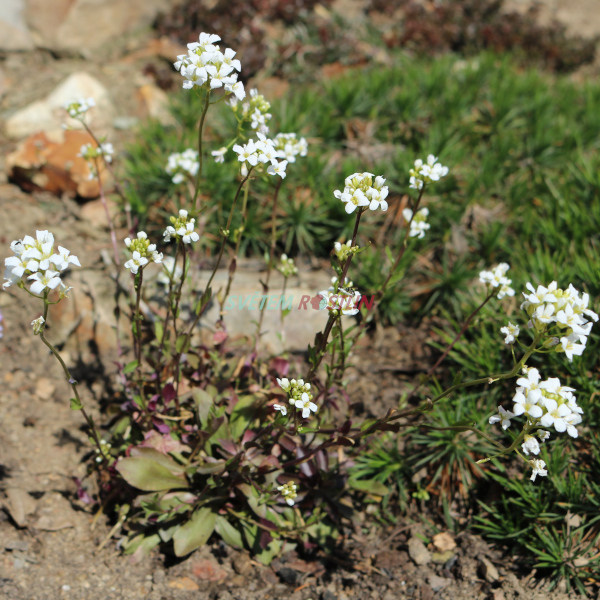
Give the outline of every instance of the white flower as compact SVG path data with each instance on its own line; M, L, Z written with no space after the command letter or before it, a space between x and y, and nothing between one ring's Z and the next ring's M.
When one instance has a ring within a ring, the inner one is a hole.
M500 332L506 336L504 340L505 344L510 344L514 343L520 332L518 325L514 325L510 321L507 326L500 328Z
M535 419L542 417L543 411L541 407L537 405L537 401L529 395L525 396L521 390L524 389L519 387L513 399L514 405L513 412L516 417L525 414Z
M560 433L565 432L567 429L568 421L564 418L573 413L566 404L558 404L556 401L550 398L545 398L545 407L547 411L542 417L540 421L541 425L548 428L554 426L555 430Z
M578 335L572 334L565 337L560 337L560 342L562 349L566 355L569 361L573 361L573 356L580 356L586 348L584 344L576 343L581 340Z
M313 403L307 393L303 393L300 399L296 400L295 403L296 408L302 409L302 418L306 419L310 417L311 411L316 413L318 409L317 405Z
M238 160L241 162L246 162L252 166L257 166L258 160L257 149L253 140L249 140L249 142L242 146L238 144L233 146L233 151L238 154Z
M524 441L521 446L524 453L527 455L531 454L538 455L540 451L539 441L534 437L529 435L525 435Z
M223 62L228 65L235 69L239 72L241 72L241 64L239 60L234 58L236 52L229 48L227 48L224 54L223 58Z
M28 276L28 280L33 280L33 283L30 288L31 292L35 294L40 294L43 290L47 288L51 290L56 288L61 282L58 271L48 270L42 274L38 272L32 274Z
M140 267L145 266L149 262L147 258L141 256L141 254L137 251L132 252L132 258L125 263L124 266L125 268L130 269L132 274L137 274Z
M59 271L64 271L71 263L81 268L81 265L77 256L70 256L70 251L60 245L58 248L59 252L58 254L54 254L49 258L50 262L54 264L58 267Z
M283 405L277 404L273 404L273 407L276 411L280 411L283 416L286 416L287 414L287 408Z
M281 379L277 378L277 382L278 384L284 391L289 392L290 388L290 382L287 378L283 378Z
M543 460L539 459L534 459L529 461L529 463L533 470L531 477L530 476L531 481L535 481L537 475L543 476L547 476L546 464Z
M219 149L211 152L212 156L215 157L215 162L218 163L223 163L225 159L225 155L227 151L227 147L223 147Z
M41 316L30 323L33 328L33 331L34 335L38 335L42 332L45 321L43 316Z
M275 161L268 167L267 172L272 175L279 175L283 180L286 176L286 169L288 161L284 160L279 162Z
M498 408L498 414L494 415L489 418L489 423L492 424L500 422L503 429L506 430L511 424L511 419L515 417L514 413L506 410L500 405Z

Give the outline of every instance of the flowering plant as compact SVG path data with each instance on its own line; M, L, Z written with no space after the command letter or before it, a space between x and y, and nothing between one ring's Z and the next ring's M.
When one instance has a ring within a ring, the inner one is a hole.
M548 474L547 465L539 457L541 444L556 432L576 437L583 416L572 389L551 376L543 382L539 370L528 363L534 354L560 353L569 361L582 354L596 314L589 307L589 297L570 286L562 291L556 283L535 289L528 283L520 325L509 323L500 330L515 357L512 370L464 382L458 376L450 388L411 406L408 402L431 377L485 303L515 295L505 262L479 275L488 292L456 337L400 408L364 423L340 418L338 402L346 393L345 374L356 345L376 316L376 310L366 312L349 274L355 255L369 250L357 245L361 220L372 217L371 211L388 211L391 186L416 190L409 206L402 210L404 236L383 282L375 294L375 309L386 291L400 277L407 247L416 247L429 231L425 192L450 173L433 155L416 162L401 184L387 185L384 176L363 172L346 176L342 190L330 191L354 222L351 239L335 243L331 253L334 275L330 288L319 293L328 310L326 324L309 348L307 368L296 367L284 357L263 358L258 350L263 328L262 311L252 348L242 354L227 334L227 315L223 304L233 280L247 221L247 206L252 182L259 178L270 186L271 224L266 274L261 281L266 294L275 268L288 280L298 273L295 264L284 254L277 260L277 216L279 192L287 173L309 151L306 140L294 132L268 136L272 121L269 102L253 90L247 95L237 76L243 66L233 50L217 47L218 36L203 33L175 63L187 90L200 96L203 108L199 116L198 147L170 155L165 170L175 186L188 181L194 193L165 226L163 238L165 258L144 232L132 230L124 242L129 254L121 272L132 278L134 293L131 310L133 357L121 370L124 401L119 403L117 420L109 425L110 443L100 439L65 364L61 362L76 397L71 406L83 412L96 447L96 467L101 474L101 499L114 503L121 517L114 532L125 551L138 557L160 544L172 543L179 557L204 544L215 531L230 546L248 548L264 563L296 543L310 544L334 537L348 512L344 496L350 486L368 493L387 491L373 480L358 482L348 474L347 455L358 456L372 433L397 432L410 420L420 419L458 390L515 378L517 387L510 408L502 407L488 420L508 431L518 418L523 430L506 446L469 423L454 423L444 429L471 432L493 443L498 452L481 462L517 453L532 480ZM207 283L199 293L188 292L195 249L203 234L198 215L202 212L203 128L209 107L226 98L237 123L236 135L227 145L210 151L219 168L236 165L237 188ZM34 333L52 350L44 332L50 305L67 297L60 273L80 261L61 246L55 254L51 233L38 231L37 239L26 237L10 246L15 256L6 259L5 286L15 285L43 300L43 315L32 323ZM165 294L162 310L151 316L143 310L147 268L159 271ZM95 176L112 162L113 146L103 141L81 151L95 166ZM221 311L211 342L198 335L197 326L210 304L219 302ZM231 254L225 295L213 293L212 285L226 249ZM94 103L78 101L66 108L71 116L80 118ZM232 217L240 211L243 225L232 231ZM115 248L115 265L124 248Z

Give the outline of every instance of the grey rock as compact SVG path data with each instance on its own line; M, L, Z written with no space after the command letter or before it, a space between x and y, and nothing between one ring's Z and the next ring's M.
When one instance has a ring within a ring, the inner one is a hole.
M416 537L412 537L408 543L408 551L411 558L417 565L425 565L431 562L431 553L427 549L424 544L420 539Z

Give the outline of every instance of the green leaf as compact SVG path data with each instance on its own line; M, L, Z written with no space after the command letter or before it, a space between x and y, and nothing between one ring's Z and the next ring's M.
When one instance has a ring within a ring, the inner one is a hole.
M195 311L196 315L200 314L204 307L210 300L212 296L212 288L208 287L205 291L196 305Z
M133 360L126 365L123 370L123 373L126 374L133 372L138 366L138 362L137 360Z
M136 458L146 458L154 461L165 467L173 473L180 474L185 472L185 466L178 463L168 456L160 452L153 448L145 447L133 447L130 451L130 456Z
M116 465L116 469L127 482L134 487L146 491L157 491L181 488L185 488L189 485L183 474L174 474L165 466L149 458L135 457L130 457L119 460Z
M463 375L461 371L460 371L456 373L456 374L453 381L453 386L459 385L461 382L463 378Z
M137 554L140 558L149 554L151 550L159 544L161 540L159 534L155 534L145 537L142 533L128 542L125 546L124 552L126 555Z
M255 396L250 395L248 396L241 396L231 413L230 420L230 429L233 440L236 440L241 437L255 416L254 404L256 400Z
M215 526L215 530L226 543L230 546L241 550L244 548L242 535L239 530L234 527L224 516L217 516Z
M352 488L364 492L380 496L384 496L389 494L389 489L383 484L375 480L364 480L348 479L348 485Z
M84 407L78 398L71 398L70 401L70 406L71 410L80 410Z
M283 318L284 318L291 313L291 309L285 309L281 311L282 317Z
M173 536L175 555L179 557L185 556L205 544L209 539L215 528L217 514L207 507L202 507L192 515L190 519L177 530Z
M193 391L193 395L201 428L205 430L208 426L209 414L210 410L214 405L213 397L206 391L196 387Z
M181 353L185 351L189 348L189 339L187 335L185 334L181 334L177 337L176 344L176 352ZM187 344L184 342L188 342ZM184 349L184 345L185 343L185 347Z

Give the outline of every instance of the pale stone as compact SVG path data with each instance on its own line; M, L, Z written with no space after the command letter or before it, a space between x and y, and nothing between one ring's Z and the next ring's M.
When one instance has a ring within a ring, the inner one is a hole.
M34 45L33 38L25 20L25 0L1 0L0 5L0 50L5 51L31 50Z
M21 138L40 131L55 133L62 130L64 124L76 129L81 128L81 124L76 120L69 118L64 108L65 103L81 98L93 97L96 105L86 113L86 122L98 136L106 133L112 121L114 109L106 89L101 83L86 72L76 72L71 75L56 88L43 100L39 100L27 106L13 115L6 121L5 128L6 135L11 138Z
M140 27L149 26L160 11L166 11L176 2L169 0L75 0L62 23L58 26L55 37L55 49L78 52L88 57L97 49L128 32Z
M420 539L416 537L412 537L408 543L408 551L410 556L414 562L418 565L423 565L428 564L431 560L431 554L427 549L424 544Z
M158 120L164 126L176 126L177 122L169 110L169 102L167 94L162 90L153 84L144 84L138 90L138 97L141 109L141 115Z

